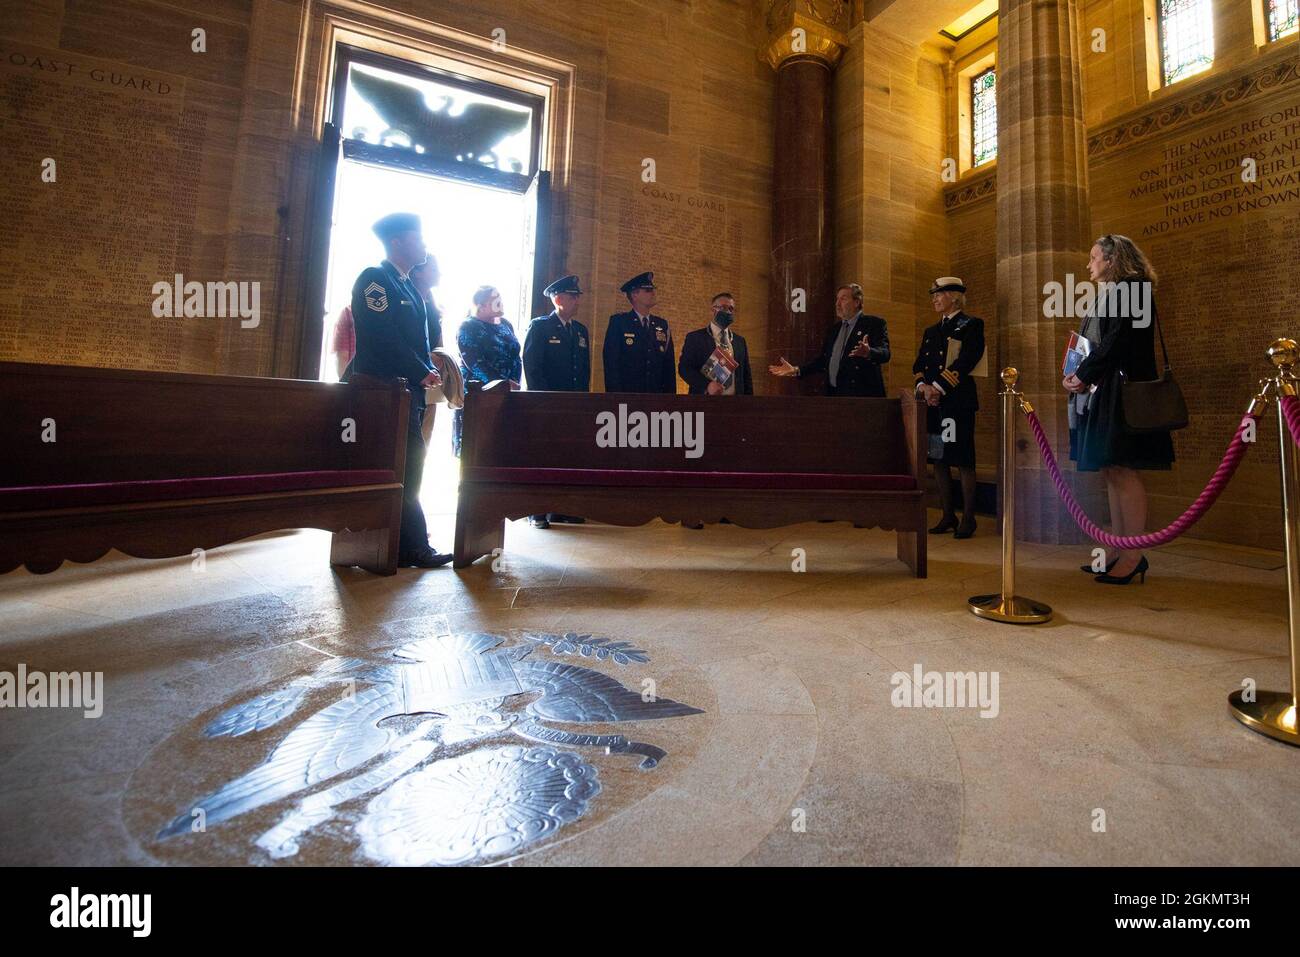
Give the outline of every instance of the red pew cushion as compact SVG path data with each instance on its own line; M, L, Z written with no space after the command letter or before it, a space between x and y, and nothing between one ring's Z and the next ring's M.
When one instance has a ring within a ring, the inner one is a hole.
M392 470L372 469L368 470L333 470L169 479L0 488L0 511L26 511L257 494L262 493L385 484L399 481Z
M622 470L498 467L462 467L462 480L469 481L518 483L524 484L676 488L780 489L799 490L855 490L903 491L916 490L916 481L911 475L774 472L696 472L670 470Z

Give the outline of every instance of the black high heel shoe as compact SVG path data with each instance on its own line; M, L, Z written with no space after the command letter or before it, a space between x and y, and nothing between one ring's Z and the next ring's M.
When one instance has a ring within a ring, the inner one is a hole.
M1091 563L1079 566L1081 571L1095 576L1098 574ZM1112 569L1117 565L1121 558L1118 557L1105 565L1104 573L1109 574Z
M1145 584L1145 576L1149 568L1149 562L1144 554L1132 572L1125 576L1115 576L1108 574L1097 575L1094 580L1099 583L1117 585L1127 585L1131 583L1134 577L1140 575L1142 584Z
M944 516L937 525L929 529L929 534L941 534L955 531L958 526L956 515Z

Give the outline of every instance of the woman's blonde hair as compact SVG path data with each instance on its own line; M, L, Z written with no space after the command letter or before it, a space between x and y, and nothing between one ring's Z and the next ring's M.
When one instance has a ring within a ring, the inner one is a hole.
M1158 283L1158 277L1154 268L1145 255L1128 236L1117 234L1106 234L1095 240L1095 245L1100 246L1109 265L1105 280L1115 282L1134 279L1149 281L1154 286Z

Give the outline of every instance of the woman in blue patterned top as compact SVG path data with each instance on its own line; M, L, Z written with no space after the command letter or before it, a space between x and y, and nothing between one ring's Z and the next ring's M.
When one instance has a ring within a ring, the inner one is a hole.
M513 327L503 316L504 312L500 295L495 287L484 285L473 294L474 313L462 322L457 336L462 380L467 386L471 378L485 383L501 379L508 379L512 389L518 389L522 374L521 349ZM460 456L463 409L456 409L453 418L453 446L456 456Z

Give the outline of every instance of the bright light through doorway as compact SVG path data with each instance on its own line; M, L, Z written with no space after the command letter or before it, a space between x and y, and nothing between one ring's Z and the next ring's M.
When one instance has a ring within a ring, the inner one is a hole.
M512 323L521 342L530 316L520 288L531 278L532 261L522 253L530 196L343 160L338 167L326 297L321 380L333 382L339 379L332 348L335 324L343 307L349 305L352 287L360 271L383 260L383 250L371 227L375 221L393 211L411 211L421 216L425 243L440 265L441 281L433 295L443 314L444 346L457 358L456 334L470 311L472 293L481 285L493 285L500 291L507 319ZM450 546L450 525L444 531L434 516L454 513L458 469L451 451L451 410L444 405L437 410L422 492L436 547L446 551Z

